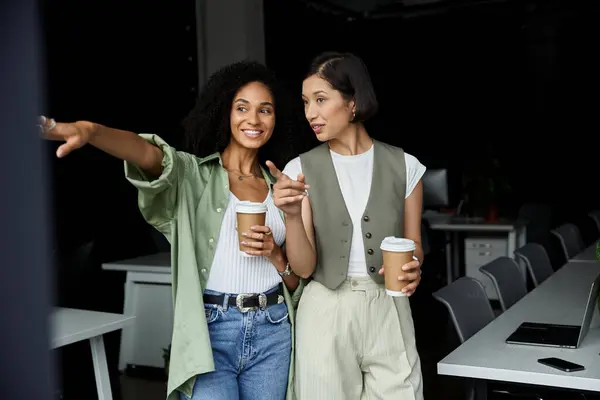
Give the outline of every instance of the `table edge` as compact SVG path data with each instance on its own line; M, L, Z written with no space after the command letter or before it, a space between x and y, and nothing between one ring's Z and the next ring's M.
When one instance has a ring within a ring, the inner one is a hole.
M556 373L546 373L526 371L511 370L499 368L460 365L455 364L440 362L437 363L437 373L441 375L493 381L530 384L540 386L584 390L596 392L600 392L600 379L570 375L563 375Z
M104 335L104 334L122 329L125 327L133 324L136 317L134 316L123 316L123 318L108 324L104 325L100 328L91 329L67 336L59 338L51 338L50 345L51 349L54 349L85 340L88 340L95 337ZM93 334L89 333L93 332Z

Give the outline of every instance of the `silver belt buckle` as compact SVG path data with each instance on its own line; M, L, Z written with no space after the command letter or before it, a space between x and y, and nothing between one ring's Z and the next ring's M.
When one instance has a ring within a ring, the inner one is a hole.
M249 311L253 311L259 308L263 310L267 308L267 298L265 294L258 294L259 303L259 307L252 306L248 307L243 306L245 299L256 295L254 294L238 294L236 297L236 305L239 311L245 313Z

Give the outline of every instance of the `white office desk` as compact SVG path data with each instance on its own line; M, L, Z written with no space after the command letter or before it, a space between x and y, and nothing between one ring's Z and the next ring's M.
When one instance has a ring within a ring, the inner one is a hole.
M109 262L102 264L102 269L107 270L149 273L170 274L171 256L171 252L165 252L163 253L159 253L123 260Z
M158 253L130 259L106 263L102 265L103 270L126 271L126 276L124 306L124 315L136 315L136 325L125 328L122 333L119 360L119 370L125 371L127 367L145 367L164 368L163 350L171 344L173 317L173 307L171 279L171 264L170 253Z
M587 299L592 282L600 272L600 262L576 262L567 264L509 309L473 336L438 363L438 373L444 375L547 386L600 392L600 332L597 308L594 303L595 312L589 332L578 349L569 349L522 345L506 344L505 339L524 321L581 325ZM559 357L585 366L585 371L567 373L539 364L537 360L546 357Z
M55 308L50 317L51 340L50 347L54 349L84 340L90 340L98 396L98 400L111 400L112 396L103 338L103 334L121 329L133 323L135 317L108 313L66 308Z
M526 244L526 225L521 221L501 219L495 222L487 222L482 218L472 218L448 216L439 214L427 218L429 225L432 230L444 231L449 243L446 248L446 253L447 283L449 284L460 275L460 250L461 246L460 233L488 234L492 233L506 235L507 239L507 250L505 256L514 257L514 250ZM525 274L525 268L522 264L522 273ZM476 278L481 279L478 275ZM451 250L449 247L451 243Z
M596 246L598 242L598 241L591 244L593 245L588 246L585 250L578 254L576 256L569 260L569 262L584 262L597 261L596 254Z

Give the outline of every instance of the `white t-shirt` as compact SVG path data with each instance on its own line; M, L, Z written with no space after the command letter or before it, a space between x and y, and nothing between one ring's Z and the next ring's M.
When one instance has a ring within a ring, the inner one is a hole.
M224 215L206 288L212 290L225 293L262 293L282 282L282 278L278 273L274 265L264 256L255 256L249 257L239 250L239 241L236 227L237 223L236 205L239 201L235 195L230 192L227 207L224 211ZM277 245L281 246L285 240L285 225L279 210L275 205L270 191L263 203L267 205L266 226L271 228L274 240Z
M361 219L367 204L372 181L373 161L374 150L372 145L369 150L362 154L346 156L330 151L340 188L353 225L353 233L349 261L348 276L368 276L364 248ZM406 175L406 198L410 195L427 169L412 155L405 153ZM289 162L282 172L294 180L302 172L301 159L297 157Z

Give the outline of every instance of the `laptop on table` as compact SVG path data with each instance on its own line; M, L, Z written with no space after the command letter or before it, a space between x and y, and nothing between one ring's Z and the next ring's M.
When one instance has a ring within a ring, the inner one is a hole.
M600 287L600 274L592 284L590 289L584 314L581 325L565 325L545 323L528 322L524 322L506 339L506 343L513 344L519 344L539 346L570 348L574 349L579 347L589 329L594 311Z

